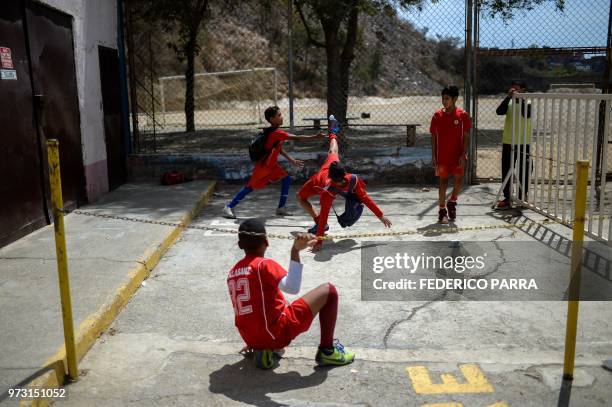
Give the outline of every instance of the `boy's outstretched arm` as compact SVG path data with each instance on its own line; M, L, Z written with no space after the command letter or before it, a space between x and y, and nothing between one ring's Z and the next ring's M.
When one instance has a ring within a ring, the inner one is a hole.
M303 266L300 262L299 252L305 248L313 246L317 241L314 235L306 233L300 233L296 236L291 252L291 259L287 275L280 280L279 287L282 291L291 294L297 294L300 290L302 278L302 270Z
M325 138L325 133L321 132L317 134L312 136L301 136L290 134L289 135L287 139L287 140L298 141L312 141L321 140Z
M304 162L302 160L298 160L293 158L286 152L282 146L281 146L280 150L280 154L284 157L295 166L298 167L302 167L304 166Z
M356 194L364 205L385 225L385 227L389 228L392 226L392 222L384 215L382 211L369 195L366 190L364 185L361 179L357 184L355 191Z

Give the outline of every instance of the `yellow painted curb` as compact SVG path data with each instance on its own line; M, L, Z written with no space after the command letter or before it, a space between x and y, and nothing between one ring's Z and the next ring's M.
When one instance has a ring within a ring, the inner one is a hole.
M117 288L110 301L102 305L97 311L90 315L80 324L75 333L77 359L81 361L90 348L94 345L96 340L108 327L154 268L168 249L174 244L185 228L176 225L162 242L155 247L149 248L138 261L139 265L129 270L127 278L121 286ZM45 366L53 365L53 369L31 382L27 387L36 388L56 388L64 385L64 379L67 374L65 346L61 346L54 355L47 360ZM179 223L183 226L188 226L210 199L216 186L216 181L214 180L207 190L201 197L193 209L182 217ZM19 406L45 407L49 405L49 400L43 399L21 401Z

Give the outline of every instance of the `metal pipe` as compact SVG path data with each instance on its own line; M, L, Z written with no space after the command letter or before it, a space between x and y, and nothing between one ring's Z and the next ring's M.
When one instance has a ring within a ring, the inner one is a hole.
M124 0L117 0L117 42L119 61L119 82L121 97L121 120L124 147L126 156L132 153L132 146L129 121L129 109L128 86L127 79L126 56L125 49L124 26L124 15L123 10L124 4Z
M601 190L599 196L599 211L598 236L603 238L603 233L602 233L604 217L602 216L605 211L604 204L605 193L606 185L606 169L607 165L609 140L610 120L610 102L606 101L604 107L605 114L604 121L603 143L601 145L602 150L603 148L602 168L598 169L602 171L603 175L601 178Z
M288 0L288 14L287 18L288 26L288 97L289 109L290 129L294 129L293 128L295 124L294 120L294 108L293 81L293 52L292 48L293 32L293 0Z
M572 244L572 258L571 265L567 320L566 330L565 353L563 375L563 380L573 380L578 318L582 253L584 234L584 221L586 201L586 192L589 161L580 161L575 164L578 170L577 179L577 193L575 199L575 213Z
M52 202L52 207L54 222L54 230L57 262L64 336L68 371L68 374L71 380L77 380L79 375L78 370L72 311L68 265L64 223L63 201L62 194L60 165L59 142L55 139L47 140L47 145L49 172L49 178Z

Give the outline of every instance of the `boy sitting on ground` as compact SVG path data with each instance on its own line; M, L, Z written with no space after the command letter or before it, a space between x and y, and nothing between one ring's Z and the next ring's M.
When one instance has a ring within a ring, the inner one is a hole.
M297 294L300 290L303 266L300 262L299 251L316 244L316 238L311 234L301 233L297 235L291 250L291 258L288 272L274 260L264 257L268 244L265 226L259 219L249 219L240 224L238 245L245 253L245 257L241 260L229 271L227 282L235 314L235 325L247 346L242 350L253 350L256 366L265 369L273 368L278 357L274 350L286 347L295 337L308 330L314 318L318 313L321 331L321 338L315 360L318 365L343 365L351 363L354 359L354 354L344 349L340 343L333 341L338 309L338 294L334 285L330 283L322 284L291 303L286 302L281 290L291 294Z

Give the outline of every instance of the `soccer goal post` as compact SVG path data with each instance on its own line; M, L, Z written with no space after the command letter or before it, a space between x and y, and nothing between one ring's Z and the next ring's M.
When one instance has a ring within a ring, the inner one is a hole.
M278 76L277 69L272 67L258 67L248 69L194 73L194 107L197 126L219 126L254 125L263 123L262 112L265 103L271 103L278 104ZM181 75L158 77L159 99L163 127L169 127L180 126L184 120L183 113L185 97L185 76Z

